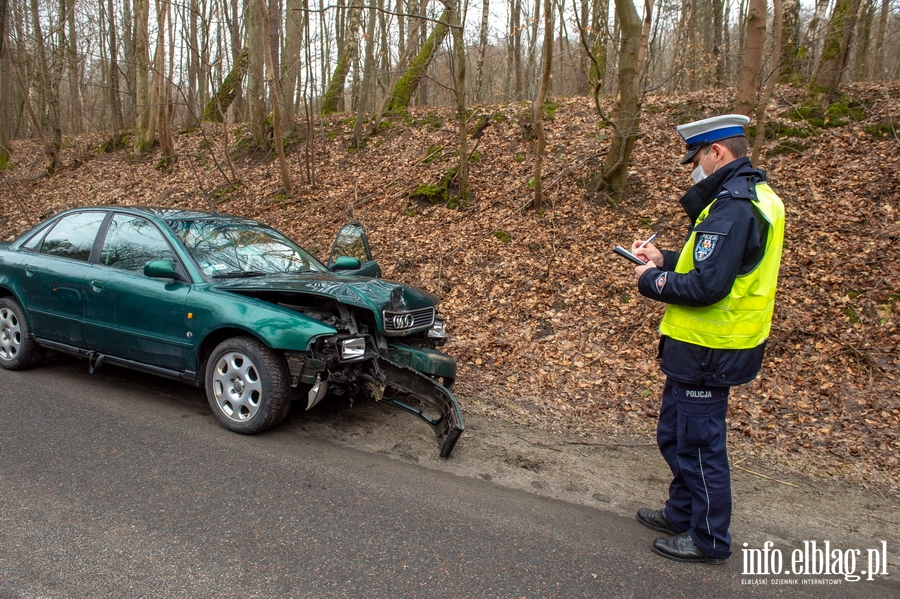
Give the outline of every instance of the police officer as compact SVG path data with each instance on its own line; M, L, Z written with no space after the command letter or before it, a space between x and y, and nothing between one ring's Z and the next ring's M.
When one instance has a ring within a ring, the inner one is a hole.
M673 475L664 510L640 509L636 515L641 524L668 535L653 542L655 553L677 561L721 564L731 555L729 530L732 505L725 418L730 387L751 381L759 372L771 323L784 234L784 205L766 182L764 172L753 169L747 156L748 143L743 130L749 119L741 115L724 115L676 127L688 147L682 164L691 163L693 184L680 201L692 224L681 252L660 250L652 244L633 243L632 251L649 263L634 269L640 294L668 304L660 326L659 364L666 377L657 430L657 444Z

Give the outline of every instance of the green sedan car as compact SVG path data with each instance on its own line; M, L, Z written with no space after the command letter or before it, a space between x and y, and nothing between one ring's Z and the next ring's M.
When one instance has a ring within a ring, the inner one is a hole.
M108 363L184 381L205 389L211 409L224 428L243 434L259 433L282 422L294 400L310 409L327 396L368 397L393 405L424 420L436 433L442 457L449 457L464 427L459 406L451 391L456 375L455 359L437 349L447 341L444 322L436 311L437 298L421 289L382 279L361 225L353 223L340 230L326 265L279 232L254 220L212 213L153 208L91 207L66 211L41 223L12 242L0 244L0 366L13 371L37 365L47 349L84 357L92 374Z

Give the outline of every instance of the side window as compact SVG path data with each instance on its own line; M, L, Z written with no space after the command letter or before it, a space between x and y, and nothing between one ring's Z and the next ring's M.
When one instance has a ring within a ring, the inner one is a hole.
M102 249L99 264L119 269L137 272L142 272L146 263L155 260L165 259L174 261L174 255L161 233L153 224L142 218L121 214L117 214L110 223Z
M44 235L50 227L46 226L39 231L35 234L25 243L19 248L26 251L34 252L38 250L43 239Z
M105 217L105 213L99 212L83 212L70 215L60 220L52 229L45 238L41 247L41 253L66 258L83 261L88 261L96 236Z

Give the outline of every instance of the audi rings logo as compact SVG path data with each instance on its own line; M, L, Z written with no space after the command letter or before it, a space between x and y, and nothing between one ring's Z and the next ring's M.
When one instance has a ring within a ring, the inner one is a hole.
M414 326L414 318L412 314L399 314L392 317L392 321L393 327L397 330L402 330L410 328Z

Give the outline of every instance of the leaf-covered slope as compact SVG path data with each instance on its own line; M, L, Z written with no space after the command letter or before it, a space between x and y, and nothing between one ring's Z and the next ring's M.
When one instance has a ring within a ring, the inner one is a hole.
M688 170L677 165L683 146L673 128L679 123L728 111L733 98L718 92L647 97L644 104L643 133L632 158L629 196L616 205L584 196L580 183L602 159L610 137L587 99L561 100L545 108L547 139L544 192L552 206L541 216L529 209L532 161L527 105L475 106L472 124L489 115L489 124L470 144L473 200L463 207L433 190L455 162L452 110L415 109L410 116L388 121L361 152L347 152L353 121L339 114L317 131L314 161L316 187L310 186L303 142L295 139L289 152L296 197L282 197L276 163L257 157L235 157L233 167L242 184L231 189L221 127L180 135L176 141L180 159L169 174L156 170L154 157L136 162L123 152L104 154L98 136L69 139L62 155L67 168L52 180L40 176L40 150L33 142L16 142L14 169L2 171L1 216L5 240L64 207L93 204L138 204L204 208L203 190L220 211L255 217L278 227L323 256L343 221L362 220L386 276L438 292L454 338L447 348L461 364L457 392L464 410L586 435L649 434L653 429L663 382L656 363L657 326L664 306L636 295L631 265L612 253L612 247L659 231L659 246L676 249L688 227L677 201L689 183ZM900 388L898 384L900 301L900 223L900 145L896 126L900 110L900 86L885 84L848 86L845 100L825 116L801 108L799 91L779 87L769 109L771 135L760 162L787 207L787 234L775 320L763 371L756 381L733 390L730 414L732 445L776 463L900 487ZM241 129L229 129L229 152L239 154Z

